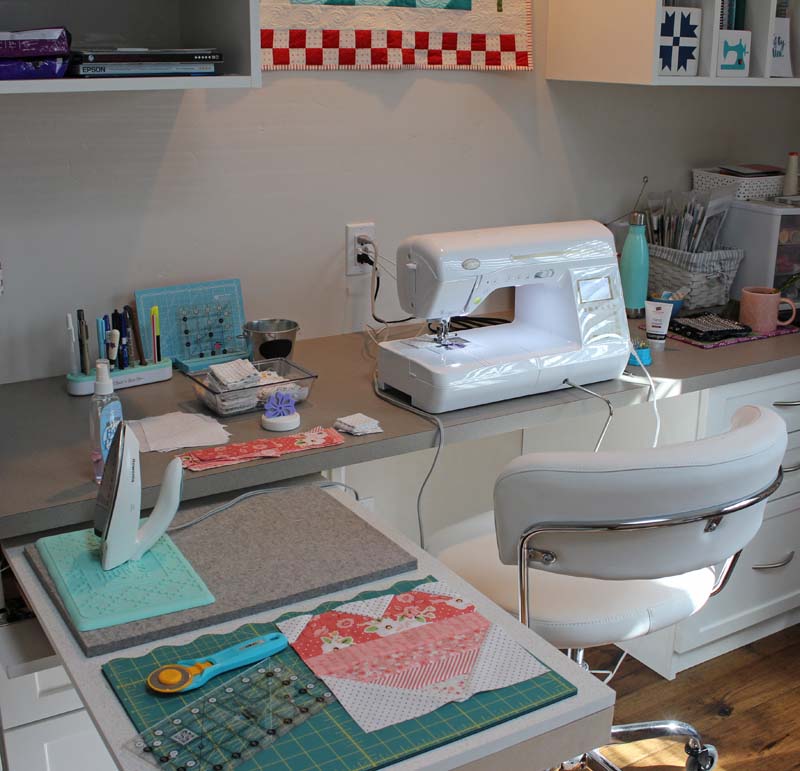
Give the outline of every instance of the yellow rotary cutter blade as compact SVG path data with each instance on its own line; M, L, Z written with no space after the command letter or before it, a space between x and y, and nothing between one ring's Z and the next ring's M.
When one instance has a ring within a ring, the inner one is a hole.
M272 633L267 635L255 638L228 648L210 656L193 660L182 660L176 663L160 667L150 673L146 680L147 686L156 693L167 694L190 691L200 687L218 675L262 660L285 649L289 645L286 637L279 633Z

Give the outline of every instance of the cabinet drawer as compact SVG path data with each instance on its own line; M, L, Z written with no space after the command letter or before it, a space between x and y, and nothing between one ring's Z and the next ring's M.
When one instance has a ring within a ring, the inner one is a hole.
M117 771L117 768L85 710L78 711L45 720L34 724L16 728L3 733L9 767L6 771Z
M784 473L784 478L780 487L770 499L772 501L782 499L800 492L800 431L790 433L788 440L787 451L782 462Z
M713 389L706 393L706 415L705 426L707 435L717 434L727 430L730 425L730 419L739 408L746 405L755 405L773 408L787 422L787 428L790 432L800 430L800 373L793 372Z
M717 597L713 597L701 611L677 626L675 638L675 651L683 653L781 614L800 605L800 511L796 509L767 518L753 542L745 549L728 585Z
M0 627L0 724L6 730L82 708L82 704L67 675L46 639L36 619L29 620Z

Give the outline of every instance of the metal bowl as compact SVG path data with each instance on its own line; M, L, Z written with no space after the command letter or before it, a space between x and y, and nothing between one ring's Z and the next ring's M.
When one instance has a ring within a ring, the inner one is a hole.
M297 322L286 319L262 319L246 322L243 328L243 332L251 358L255 361L260 361L277 358L290 358L299 328Z

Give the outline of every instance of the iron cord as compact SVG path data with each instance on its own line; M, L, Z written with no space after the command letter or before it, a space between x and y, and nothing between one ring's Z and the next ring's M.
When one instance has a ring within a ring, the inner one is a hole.
M352 493L357 501L360 501L360 496L357 490L349 485L337 482L326 482L321 484L305 485L286 485L278 487L266 488L245 493L226 503L214 508L193 520L168 528L167 533L179 532L194 526L218 514L228 510L246 500L263 495L286 490L317 489L326 489L334 487L342 488Z

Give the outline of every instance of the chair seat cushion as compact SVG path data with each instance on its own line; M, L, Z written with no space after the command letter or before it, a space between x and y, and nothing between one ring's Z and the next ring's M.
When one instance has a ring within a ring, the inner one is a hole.
M531 570L531 628L554 646L560 648L586 648L633 639L662 629L688 617L703 607L711 594L716 578L712 568L704 568L683 575L653 580L602 580L561 575L538 569ZM500 563L495 535L491 532L445 548L437 557L451 569L500 606L516 615L518 611L518 582L516 566L508 566Z

